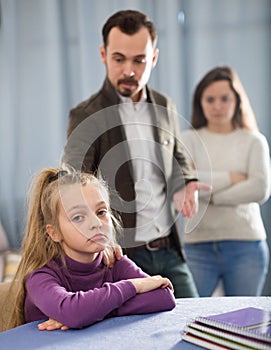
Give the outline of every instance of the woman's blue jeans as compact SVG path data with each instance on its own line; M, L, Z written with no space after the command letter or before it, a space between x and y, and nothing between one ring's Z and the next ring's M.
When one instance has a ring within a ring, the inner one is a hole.
M237 241L231 240L229 241L217 241L192 244L185 244L185 250L187 257L187 262L192 273L200 296L204 297L208 297L212 295L219 281L222 280L225 296L260 296L262 292L266 278L269 262L269 249L266 241Z

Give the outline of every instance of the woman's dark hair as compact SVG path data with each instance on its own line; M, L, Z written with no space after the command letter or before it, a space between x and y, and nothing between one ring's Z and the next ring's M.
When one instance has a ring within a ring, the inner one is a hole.
M104 25L102 31L103 41L105 48L108 44L108 37L109 33L112 28L117 27L124 33L128 35L132 35L138 32L142 27L146 27L150 34L153 45L154 48L157 42L157 38L158 38L156 29L152 21L144 14L140 12L133 10L124 10L115 13L108 19Z
M243 128L250 130L258 130L257 124L255 118L253 111L246 93L237 74L231 67L225 66L219 66L209 71L201 80L196 87L193 98L192 107L192 114L191 123L193 128L198 129L207 125L207 120L204 114L201 103L202 96L205 89L211 84L215 82L225 80L229 82L231 90L233 91L236 97L236 106L232 122L234 128L238 127Z

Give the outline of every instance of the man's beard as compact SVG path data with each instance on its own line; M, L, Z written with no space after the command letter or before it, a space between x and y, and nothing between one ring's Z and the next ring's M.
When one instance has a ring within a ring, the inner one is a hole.
M123 90L118 90L121 96L122 95L124 97L131 97L132 93L133 92L129 89L125 89Z
M120 86L123 84L132 84L132 87L137 88L138 86L138 82L133 79L120 79L118 82L119 89L118 90L121 95L125 97L131 97L133 93L134 93L136 89L135 90L131 88L121 88Z

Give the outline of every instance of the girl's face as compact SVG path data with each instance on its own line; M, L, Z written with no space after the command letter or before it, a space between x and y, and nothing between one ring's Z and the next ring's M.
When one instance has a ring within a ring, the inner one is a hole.
M203 112L207 121L207 127L211 132L226 133L231 132L233 129L232 121L235 111L237 101L235 95L230 86L229 81L225 80L220 80L212 83L206 87L202 94L201 100L201 104Z
M61 243L64 251L68 256L75 260L85 263L95 260L99 252L104 250L112 241L113 227L111 217L109 211L107 194L100 188L98 184L93 183L83 186L77 184L65 186L63 191L60 192L59 209L59 216L58 220L60 229L60 233L56 228L51 225L47 225L47 231L53 240Z

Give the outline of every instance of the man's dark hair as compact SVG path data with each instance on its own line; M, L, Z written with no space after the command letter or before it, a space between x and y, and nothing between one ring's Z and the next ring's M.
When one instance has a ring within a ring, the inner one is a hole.
M155 27L152 21L144 14L140 12L133 10L122 10L124 11L119 11L112 15L106 22L103 27L102 32L104 46L106 47L108 43L108 36L110 31L113 27L117 27L124 33L128 35L132 35L138 32L142 27L146 27L150 34L153 45L155 48L157 41L157 32Z

